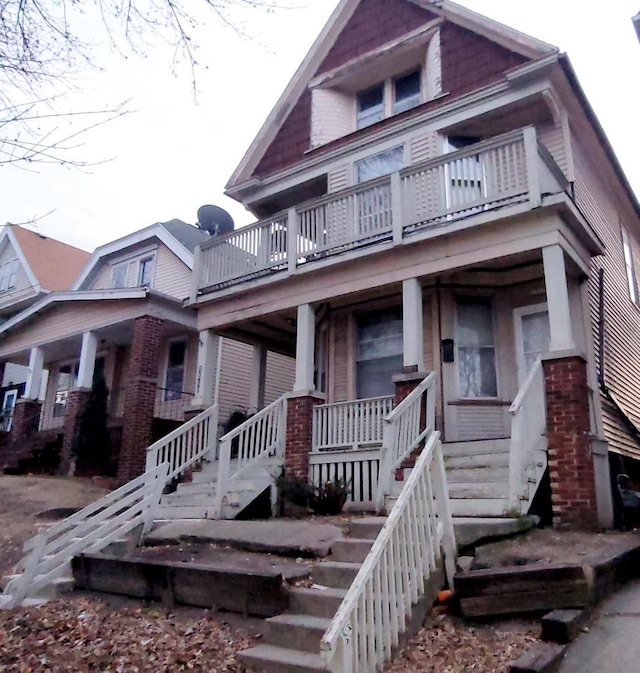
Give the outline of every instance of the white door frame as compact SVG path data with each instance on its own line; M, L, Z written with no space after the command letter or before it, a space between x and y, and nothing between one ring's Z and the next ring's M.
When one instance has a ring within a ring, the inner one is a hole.
M514 308L513 312L517 373L517 379L518 389L522 386L526 378L526 373L524 351L523 333L522 326L522 318L527 315L546 312L548 316L548 306L546 302Z
M12 424L13 413L8 416L5 416L4 412L8 409L14 410L16 402L18 398L18 388L11 388L13 389L6 390L3 397L2 406L2 421L1 428L6 432L10 432ZM11 405L7 404L8 400L11 400Z

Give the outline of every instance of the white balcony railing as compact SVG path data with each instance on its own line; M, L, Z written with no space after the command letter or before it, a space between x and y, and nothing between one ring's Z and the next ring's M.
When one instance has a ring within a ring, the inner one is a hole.
M542 194L566 191L569 183L544 147L538 144L534 127L528 127L477 143L462 150L443 155L392 174L299 205L271 218L239 229L225 236L213 237L197 250L194 271L193 300L200 293L213 291L266 275L295 273L298 268L346 251L387 241L396 244L419 232L480 213L519 203L529 203L531 208L540 206Z

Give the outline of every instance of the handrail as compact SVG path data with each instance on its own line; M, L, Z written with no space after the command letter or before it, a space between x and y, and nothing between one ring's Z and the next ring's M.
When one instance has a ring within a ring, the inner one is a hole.
M455 537L448 497L445 470L439 432L431 432L425 446L375 542L352 583L321 641L321 654L332 673L373 673L382 669L383 662L389 660L410 617L412 606L426 590L428 579L438 568L444 556L445 571L451 587L455 568Z
M213 405L148 447L146 461L146 470L150 470L165 462L169 463L170 467L167 479L171 480L182 474L185 470L202 461L208 456L215 456L219 408L218 405Z
M0 599L0 608L11 609L21 604L26 597L34 594L64 574L72 557L82 553L94 553L141 525L144 533L153 520L154 509L158 504L169 473L169 463L163 463L133 480L27 541L23 550L28 553L18 564L16 569L20 574L10 580Z
M390 175L386 175L342 189L336 192L332 192L300 204L296 209L299 215L307 211L332 202L339 198L346 198L353 195L368 191L376 187L386 185L390 183Z
M237 427L220 438L217 483L214 510L219 517L225 499L233 482L240 478L253 466L268 458L283 459L285 450L287 397L285 394ZM232 453L237 449L237 458L232 468Z
M435 384L436 376L435 372L431 372L418 386L387 415L383 422L383 442L381 456L377 498L377 510L381 511L394 472L435 428ZM430 393L423 409L423 397L424 393Z

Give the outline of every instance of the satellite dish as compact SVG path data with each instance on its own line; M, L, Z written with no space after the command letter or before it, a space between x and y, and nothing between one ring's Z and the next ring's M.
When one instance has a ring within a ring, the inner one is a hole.
M220 207L213 205L203 205L197 210L198 227L202 230L207 232L213 236L226 234L234 230L234 223L233 219L229 213Z

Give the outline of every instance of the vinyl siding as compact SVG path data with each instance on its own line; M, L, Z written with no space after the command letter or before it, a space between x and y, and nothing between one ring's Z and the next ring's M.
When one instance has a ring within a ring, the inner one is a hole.
M640 378L640 340L632 335L640 335L640 310L630 301L621 236L621 224L627 225L636 263L636 270L640 270L638 265L640 245L632 225L637 229L638 222L622 222L612 201L614 197L605 186L594 165L574 136L571 141L575 175L575 189L577 203L605 244L607 253L593 261L590 282L590 306L594 343L598 343L598 320L599 316L598 277L599 268L604 269L604 288L605 322L604 331L605 357L604 368L605 382L634 423L640 427L640 396L638 392L637 383ZM603 427L612 451L640 458L640 444L633 436L623 418L607 399L603 397ZM596 359L599 352L596 346Z
M285 393L291 391L293 388L295 376L295 359L276 353L270 351L267 355L265 390L265 406L273 402Z
M565 137L561 126L551 124L547 124L537 129L538 137L539 141L544 145L563 172L568 175L568 166L567 147L565 141Z
M161 243L158 247L156 259L156 268L153 288L158 291L181 299L188 297L190 292L191 272L189 268L168 248Z
M226 338L223 342L222 359L219 386L219 418L222 425L226 423L232 411L239 410L248 411L252 380L252 365L253 351L252 346Z

